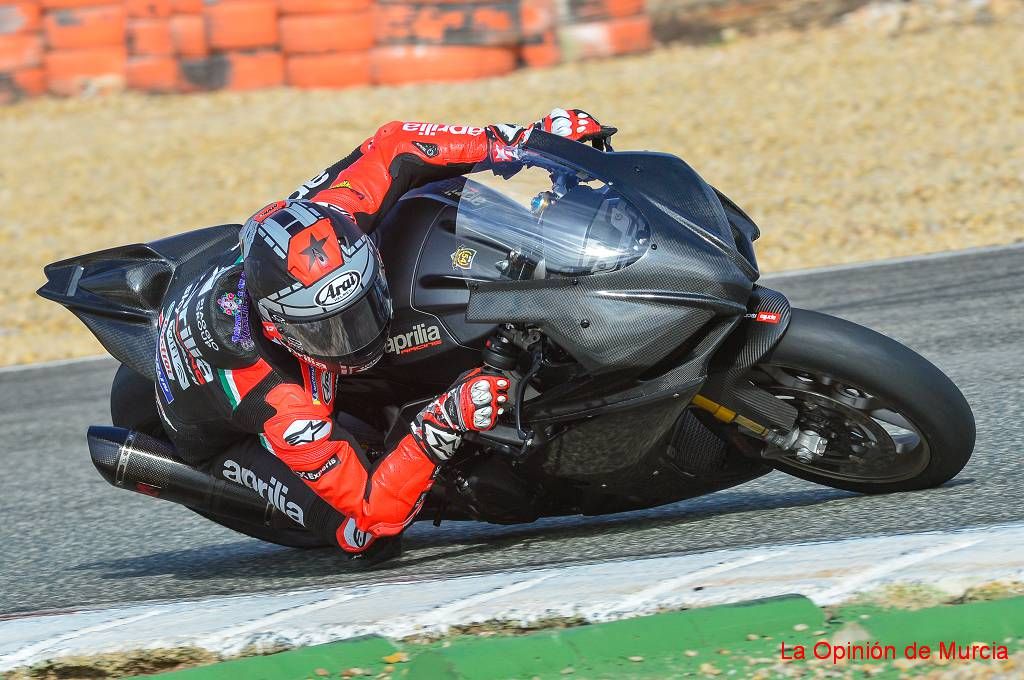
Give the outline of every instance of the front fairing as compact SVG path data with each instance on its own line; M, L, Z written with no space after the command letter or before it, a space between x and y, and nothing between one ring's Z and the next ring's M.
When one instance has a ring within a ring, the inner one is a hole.
M510 276L508 261L539 243L530 230L540 226L530 204L529 191L513 191L516 164L495 169L511 179L470 180L461 192L457 228L464 249L486 253L486 260L479 255L462 273L470 280L471 295L466 317L470 322L519 323L538 328L570 354L592 375L607 373L640 374L656 366L672 352L723 321L742 315L758 270L740 252L727 214L716 192L680 159L666 154L643 152L606 153L553 135L533 133L519 163L523 168L540 167L557 173L561 167L573 170L637 218L615 238L597 244L609 257L586 260L586 251L593 243L576 224L557 267L550 267L551 239L545 234L527 266ZM479 225L490 216L491 224L482 230ZM542 261L545 266L539 274L536 265Z

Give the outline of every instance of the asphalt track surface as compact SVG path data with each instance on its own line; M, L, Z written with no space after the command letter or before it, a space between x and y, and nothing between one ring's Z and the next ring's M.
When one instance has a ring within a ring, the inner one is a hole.
M706 551L711 549L975 526L1024 520L1022 446L1024 434L1024 246L769 278L765 283L786 293L795 305L827 312L874 328L911 346L945 370L965 393L976 414L979 438L972 463L954 480L940 489L870 498L821 487L776 473L728 491L656 509L606 517L545 520L528 526L502 527L471 523L419 524L407 533L406 554L387 569L369 573L348 572L332 550L296 551L261 543L212 524L178 506L111 488L96 474L88 458L84 435L88 424L109 422L108 391L115 364L107 359L0 372L0 439L4 442L0 480L0 616L54 609L75 609L140 600L164 600L418 578L647 555Z

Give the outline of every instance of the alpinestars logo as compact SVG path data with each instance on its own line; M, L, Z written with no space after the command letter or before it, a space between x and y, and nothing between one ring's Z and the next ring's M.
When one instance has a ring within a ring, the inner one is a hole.
M326 438L331 432L331 422L327 420L296 420L284 432L283 438L289 445L294 446L311 443Z
M511 162L518 161L521 156L521 152L518 146L508 145L498 142L493 145L492 152L492 160L499 163L506 162Z
M225 479L245 486L251 489L297 523L304 526L304 514L301 507L287 499L288 488L275 478L271 477L269 483L261 479L253 472L231 459L224 461L222 473Z
M385 352L397 355L402 355L441 345L442 341L439 327L435 325L427 326L421 323L416 325L408 332L389 337L386 342L384 348Z
M436 457L442 460L447 460L453 456L457 447L461 443L461 438L456 434L444 431L431 425L430 423L424 421L423 428L424 441L427 447L434 453Z

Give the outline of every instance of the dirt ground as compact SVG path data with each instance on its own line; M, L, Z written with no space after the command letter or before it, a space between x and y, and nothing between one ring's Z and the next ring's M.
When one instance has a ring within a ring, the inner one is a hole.
M977 25L944 27L902 35L850 27L746 37L717 45L664 47L649 55L528 72L479 83L327 92L271 91L159 97L125 95L85 101L40 100L0 109L0 289L6 302L0 322L0 363L8 364L95 354L101 350L73 315L34 296L45 263L84 252L218 223L239 221L348 152L382 122L397 119L476 123L534 120L555 105L582 107L621 129L617 147L668 151L680 155L745 208L763 229L758 255L766 272L1024 240L1024 48L1019 17Z

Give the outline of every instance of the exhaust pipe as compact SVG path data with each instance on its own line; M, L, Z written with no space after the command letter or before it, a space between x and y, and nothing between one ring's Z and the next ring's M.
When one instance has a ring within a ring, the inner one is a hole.
M269 526L279 511L271 504L247 489L212 476L176 460L169 444L144 434L123 428L106 426L90 426L87 437L91 458L100 475L113 486L186 506L193 509L254 524Z

